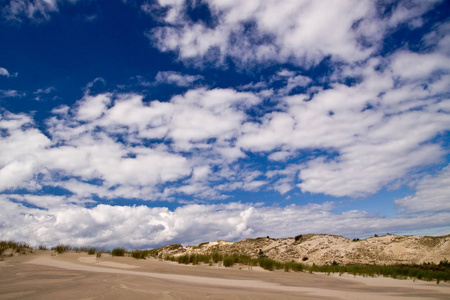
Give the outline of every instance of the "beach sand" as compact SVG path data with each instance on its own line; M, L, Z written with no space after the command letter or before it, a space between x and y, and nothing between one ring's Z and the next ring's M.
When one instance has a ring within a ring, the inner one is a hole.
M236 266L230 268L202 265L179 265L175 263L149 258L145 260L137 260L130 257L112 257L104 253L100 258L84 253L67 253L56 255L49 251L36 251L35 253L7 258L0 263L0 299L275 299L279 300L284 299L450 299L450 283L446 282L437 283L417 280L398 280L380 277L376 278L345 275L312 274L301 272L265 271L258 267Z

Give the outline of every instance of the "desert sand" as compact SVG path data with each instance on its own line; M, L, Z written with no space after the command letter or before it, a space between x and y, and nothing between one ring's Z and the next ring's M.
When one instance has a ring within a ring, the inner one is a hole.
M450 299L450 283L446 282L437 283L417 280L397 280L389 278L369 278L346 275L331 275L262 270L258 267L236 266L232 268L202 265L183 265L151 258L144 260L137 260L130 257L112 257L104 253L100 258L84 253L71 252L57 255L49 251L37 251L34 253L10 257L0 262L0 299L279 299L432 299Z

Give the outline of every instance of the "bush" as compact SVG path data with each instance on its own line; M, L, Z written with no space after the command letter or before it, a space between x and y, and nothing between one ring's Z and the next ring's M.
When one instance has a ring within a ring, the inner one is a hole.
M272 271L275 269L282 269L285 267L283 263L279 262L269 258L264 257L260 257L258 261L261 268L271 271Z
M124 248L114 248L111 253L112 256L124 256L126 251Z
M96 252L96 248L90 247L92 248L89 248L87 252L89 256L90 255L94 255Z
M52 247L52 250L58 252L56 253L61 254L70 250L71 249L69 245L59 244L55 247Z
M42 245L39 245L38 249L41 250L47 250L47 246L40 244Z
M215 253L212 253L212 259L214 263L218 263L219 261L223 261L223 255L217 252L213 252Z
M32 250L30 246L28 244L24 243L17 242L11 241L1 241L0 244L0 254L2 254L4 250L8 249L12 249L13 251L17 253L26 254L27 250L28 252L32 252Z
M138 250L133 250L131 254L132 257L136 259L145 259L147 255L147 252L146 251Z
M223 266L226 267L230 267L234 265L234 258L230 256L228 256L224 258L223 262Z

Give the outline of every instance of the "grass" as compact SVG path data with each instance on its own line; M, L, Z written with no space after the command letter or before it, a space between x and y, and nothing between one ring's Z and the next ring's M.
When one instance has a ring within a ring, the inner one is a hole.
M17 242L11 241L0 241L0 255L7 249L11 249L16 253L26 254L28 252L32 252L32 249L28 244L24 243Z
M333 273L337 273L341 274L346 273L354 275L369 276L378 276L391 277L395 279L403 279L414 278L427 281L431 281L436 280L437 284L441 281L450 281L450 263L445 260L437 264L431 263L427 263L420 265L407 265L405 264L391 265L331 265L318 266L314 265L307 268L312 272Z
M282 262L265 257L253 258L247 255L239 254L223 254L216 252L209 254L186 254L179 256L170 256L162 257L166 260L175 261L181 264L191 264L195 265L201 263L212 265L214 263L222 263L224 267L231 267L236 264L251 266L259 266L264 269L269 271L280 270L297 272L304 271L311 273L317 272L322 273L337 273L341 274L346 273L354 275L369 276L378 276L391 277L395 279L418 279L428 281L435 281L438 283L442 281L450 281L450 264L447 260L442 261L438 264L428 263L420 265L340 265L335 262L329 265L307 265L293 261L289 262Z
M283 262L271 259L267 257L261 256L257 258L253 258L247 255L237 253L231 254L224 254L219 252L215 252L208 254L186 254L178 256L165 256L156 249L152 250L132 250L131 257L138 259L144 259L150 256L172 261L176 261L180 264L191 264L196 265L202 263L210 265L220 263L225 267L233 267L235 264L246 265L250 267L257 266L270 271L279 270L299 272L301 271L327 273L337 273L341 274L346 273L354 275L367 276L378 276L391 277L397 279L405 279L409 278L430 281L436 280L437 283L450 281L450 263L446 260L442 261L438 264L431 263L427 263L420 265L408 265L404 264L390 265L365 265L361 264L341 265L335 262L329 265L307 265L293 261L289 262ZM91 247L80 247L72 248L69 245L59 244L50 249L60 254L70 250L81 252L87 252L90 256L95 254L100 258L102 253L107 251ZM28 244L9 241L0 241L0 255L7 249L11 249L15 252L24 254L27 252L32 252L32 248ZM124 256L127 252L125 248L116 248L111 251L111 256ZM169 248L174 250L180 247L180 244L169 245ZM42 245L38 247L41 251L48 248ZM309 259L305 257L301 260L305 261Z
M131 256L136 259L145 259L149 256L157 256L158 254L158 252L153 250L134 250L131 252Z
M123 248L115 248L111 251L111 255L114 256L124 256L126 252L127 251Z
M59 244L56 246L51 248L51 250L55 251L59 254L61 254L70 250L72 250L70 246L69 245Z

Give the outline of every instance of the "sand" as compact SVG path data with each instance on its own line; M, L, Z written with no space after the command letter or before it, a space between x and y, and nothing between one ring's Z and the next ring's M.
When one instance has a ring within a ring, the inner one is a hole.
M130 257L112 257L104 254L99 258L82 253L65 253L57 256L48 251L38 251L35 253L8 258L0 263L0 299L278 299L431 299L450 299L450 284L445 282L440 283L408 280L396 280L389 278L372 278L318 274L275 271L271 272L255 267L250 270L247 266L228 268L203 265L187 266L155 259L137 260Z

